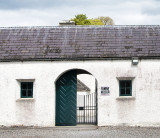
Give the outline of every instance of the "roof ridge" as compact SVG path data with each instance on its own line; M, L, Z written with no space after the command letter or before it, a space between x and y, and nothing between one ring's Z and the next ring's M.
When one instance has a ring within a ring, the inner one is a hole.
M160 27L160 25L69 25L67 26L12 26L4 27L0 27L0 29L24 29L39 28L103 28L101 27L108 28L112 28L127 27L147 27L145 28L152 27Z

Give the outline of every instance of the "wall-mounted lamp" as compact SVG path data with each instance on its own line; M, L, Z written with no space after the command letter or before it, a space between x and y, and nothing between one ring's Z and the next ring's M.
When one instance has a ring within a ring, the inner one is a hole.
M132 57L132 63L133 65L137 65L139 61L138 57Z

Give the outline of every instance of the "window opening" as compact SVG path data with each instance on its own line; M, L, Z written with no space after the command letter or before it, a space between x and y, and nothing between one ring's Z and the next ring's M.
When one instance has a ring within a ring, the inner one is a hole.
M33 98L33 82L21 82L21 98Z

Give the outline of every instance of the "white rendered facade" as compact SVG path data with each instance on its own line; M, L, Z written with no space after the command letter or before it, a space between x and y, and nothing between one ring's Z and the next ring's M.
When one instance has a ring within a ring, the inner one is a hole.
M58 78L65 72L72 69L82 69L89 72L94 76L97 81L98 98L97 123L98 126L107 126L112 125L116 126L120 125L139 126L160 126L160 66L160 60L156 59L143 59L139 61L138 65L132 65L131 60L106 60L84 61L49 61L3 62L0 63L0 110L0 125L7 126L34 126L51 127L55 126L55 83ZM33 81L33 98L29 98L24 99L20 98L20 81ZM128 97L123 97L119 96L119 80L128 80L132 80L132 96ZM101 96L101 87L108 86L110 90L110 96Z

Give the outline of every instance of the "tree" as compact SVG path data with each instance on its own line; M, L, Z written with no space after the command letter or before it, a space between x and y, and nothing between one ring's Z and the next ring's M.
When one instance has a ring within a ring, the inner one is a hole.
M104 25L104 24L101 20L97 19L89 19L89 20L91 24L89 25Z
M74 16L76 17L70 20L73 21L74 21L76 25L114 25L114 23L113 19L112 19L109 17L99 16L101 17L96 18L92 19L94 18L90 19L87 19L89 18L85 15L87 14L78 14Z
M90 21L88 20L86 15L84 14L79 14L74 16L76 17L70 20L73 21L74 21L76 25L91 25Z
M113 19L107 16L105 17L106 16L101 16L97 18L102 21L104 25L114 25L114 23Z

